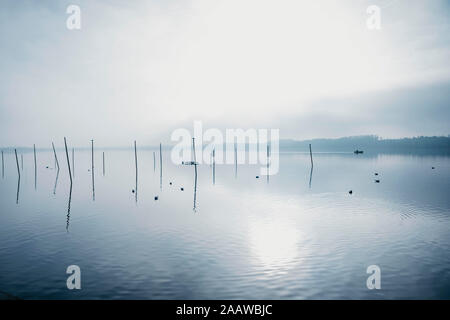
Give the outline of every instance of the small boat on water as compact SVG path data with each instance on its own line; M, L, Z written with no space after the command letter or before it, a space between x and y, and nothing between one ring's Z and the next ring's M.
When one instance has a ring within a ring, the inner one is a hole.
M361 150L358 150L358 149L353 152L356 154L361 154L365 151Z
M195 147L195 138L192 138L192 146L194 161L182 161L182 165L192 165L196 166L199 164L196 162Z
M182 165L197 165L199 164L194 161L184 161L183 160Z

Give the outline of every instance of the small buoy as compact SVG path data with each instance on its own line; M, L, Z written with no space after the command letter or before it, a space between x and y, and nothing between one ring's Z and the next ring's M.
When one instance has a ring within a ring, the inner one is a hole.
M184 191L184 188L182 187L179 189L182 191Z
M50 166L46 166L47 170L49 167Z
M352 190L351 191L350 189L349 194L352 194Z
M432 167L432 169L435 169L435 167Z
M172 185L172 182L169 182L169 185Z
M158 200L158 196L156 196L155 195L154 200Z
M378 176L378 173L375 173L376 176Z
M132 193L135 193L135 191L136 190L132 189Z
M380 180L376 179L375 181L376 183L380 183Z
M259 179L259 176L256 176L256 179Z

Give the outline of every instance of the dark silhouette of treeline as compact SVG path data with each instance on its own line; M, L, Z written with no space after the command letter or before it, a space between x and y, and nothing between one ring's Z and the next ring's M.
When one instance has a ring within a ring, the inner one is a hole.
M365 152L392 153L433 153L450 154L450 136L432 136L428 137L422 136L410 138L392 139L383 139L375 135L366 135L362 136L355 136L332 139L317 139L297 141L295 140L280 140L280 150L285 151L309 151L309 144L313 146L313 151L326 152L352 152L357 149Z
M362 136L354 136L338 138L331 138L304 140L281 139L279 145L281 151L290 152L309 152L309 144L312 144L312 152L353 152L356 150L363 150L364 154L371 153L382 153L441 154L450 154L450 136L422 136L410 138L392 139L383 139L376 135L364 135ZM33 148L25 147L17 147L17 152L33 152ZM107 150L127 150L131 147L110 147L102 149ZM4 153L14 153L14 147L7 147L1 148ZM159 146L142 146L141 149L154 149L159 148ZM174 144L167 144L163 149L170 149ZM51 151L51 148L41 148L40 151ZM90 148L76 148L76 150L87 150ZM246 150L250 149L248 143L246 143Z

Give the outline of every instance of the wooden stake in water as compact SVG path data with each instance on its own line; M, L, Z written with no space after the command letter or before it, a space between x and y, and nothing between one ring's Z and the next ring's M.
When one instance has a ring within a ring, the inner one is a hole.
M194 200L193 198L194 203L193 207L193 211L196 212L196 199L197 183L197 173L196 166L198 165L194 164L195 169L195 173L194 190Z
M212 162L213 172L213 184L215 184L215 149L213 149L212 158L213 158Z
M269 181L269 165L270 159L269 161L270 157L270 146L268 143L267 148L267 184Z
M135 187L135 199L137 203L138 182L138 165L137 152L136 141L134 141L135 160L135 172L136 176Z
M309 184L309 188L311 188L312 179L313 169L313 162L312 153L311 144L309 144L310 154L311 164L310 177Z
M196 161L196 157L195 142L195 138L192 138L192 143L193 153L193 157L195 168L197 163Z
M103 176L105 176L105 154L103 151L102 155L103 161Z
M195 138L192 138L193 155L194 163L195 174L194 189L194 204L193 209L195 213L196 210L196 198L197 180L197 166L196 157L195 142Z
M65 136L64 138L64 142L66 155L68 168L70 180L71 186L72 184L72 176L70 163L68 151L66 140Z
M57 174L55 179L54 190L53 194L56 194L56 190L58 182L59 174L59 170L57 170Z
M68 232L70 221L70 215L71 201L72 189L72 185L71 183L70 188L69 195L67 216L65 217L67 218L66 221L66 231Z
M15 153L16 162L17 166L17 169L19 178L20 180L20 172L18 158L16 149L14 149Z
M36 151L35 144L33 144L34 160L34 165L35 181L35 191L37 187L37 168Z
M4 154L2 149L1 153L2 163L2 178L4 178Z
M94 140L91 140L91 164L92 182L92 187L93 197L93 201L95 201L95 189L94 172Z
M74 148L72 148L72 171L73 177L75 176L75 172L74 159Z
M195 138L192 138L193 155L194 161L195 175L195 179L197 179L197 164L196 157L195 142Z
M20 183L20 177L21 179L19 165L17 154L16 148L15 150L14 148L16 161L17 166L18 176L18 182L17 191L16 204L18 204L19 197Z
M237 176L237 149L236 142L234 142L234 147L235 163L235 179Z
M59 169L59 164L56 153L54 144L52 141L52 147L54 152L55 162L57 166L58 171Z
M19 174L17 188L16 200L16 204L18 204L19 200L20 184L20 179L21 181L20 176Z
M162 176L163 175L162 171L163 173L162 168L162 145L160 142L160 149L159 147L160 151L160 189L162 189Z

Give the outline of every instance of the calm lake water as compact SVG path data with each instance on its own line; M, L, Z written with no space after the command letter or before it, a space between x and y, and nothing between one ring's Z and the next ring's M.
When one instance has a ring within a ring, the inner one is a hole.
M309 153L281 153L279 175L257 178L259 166L239 165L236 178L233 165L216 166L216 182L213 186L210 165L199 165L196 195L194 192L194 167L176 166L169 161L169 152L164 150L163 173L161 186L158 158L154 171L153 150L138 150L139 174L137 198L132 192L135 187L134 154L132 150L114 151L106 150L106 175L102 175L102 153L95 153L95 201L93 197L89 151L75 151L74 182L69 203L70 187L65 154L58 150L60 169L57 185L52 152L37 152L38 168L36 190L32 153L25 153L19 188L14 154L5 154L5 178L0 180L0 291L24 299L238 299L311 299L450 298L450 158L445 156L315 154L311 185ZM381 290L370 290L366 288L367 268L370 264L381 267ZM68 290L66 269L70 264L81 267L81 290Z

